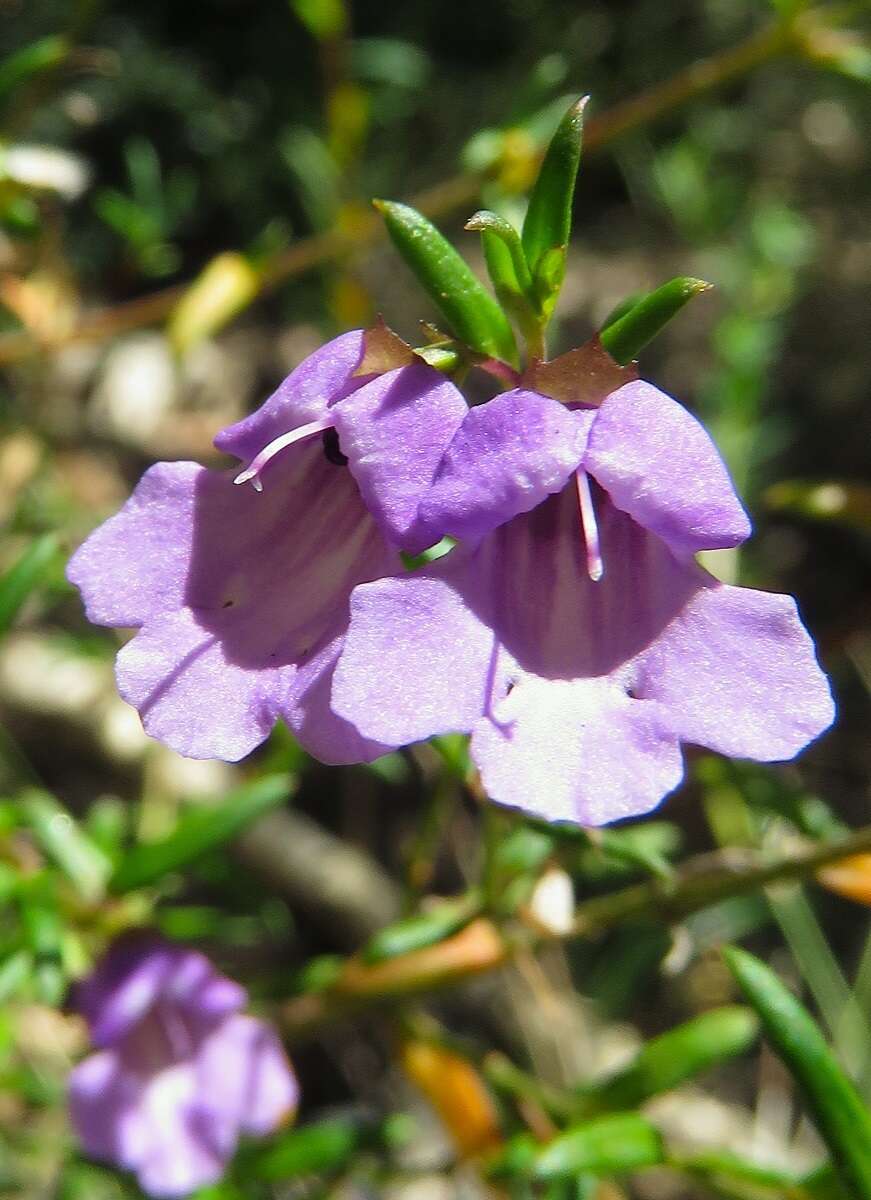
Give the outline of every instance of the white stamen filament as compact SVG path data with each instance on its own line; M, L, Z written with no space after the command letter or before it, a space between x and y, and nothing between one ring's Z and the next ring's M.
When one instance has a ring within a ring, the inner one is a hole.
M600 581L604 574L604 566L601 551L597 522L587 473L580 467L575 473L576 488L583 538L585 543L587 570L590 579L594 582Z
M274 439L261 450L246 468L235 477L233 483L239 485L251 481L255 490L260 492L264 489L259 476L266 463L287 446L315 435L333 427L334 421L328 416L299 427Z

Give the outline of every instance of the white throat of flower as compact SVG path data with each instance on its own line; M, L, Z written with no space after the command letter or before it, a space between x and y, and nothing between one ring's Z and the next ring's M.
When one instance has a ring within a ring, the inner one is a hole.
M575 480L582 534L585 549L587 570L590 579L594 582L599 582L604 574L604 566L601 550L597 521L587 473L581 467L575 471Z
M234 484L239 485L251 481L253 488L260 493L264 489L260 475L265 465L280 452L288 446L323 432L333 427L334 421L329 415L283 434L269 442L255 457L246 468L233 479Z

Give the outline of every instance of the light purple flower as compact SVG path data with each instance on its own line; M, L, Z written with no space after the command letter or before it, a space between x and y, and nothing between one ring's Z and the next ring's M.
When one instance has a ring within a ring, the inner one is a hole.
M396 746L448 731L472 732L471 752L491 798L550 819L595 825L648 812L683 778L681 742L698 744L726 754L765 761L789 759L830 724L834 713L830 692L791 598L721 584L694 562L696 551L739 545L751 528L716 449L702 427L683 407L647 383L636 380L611 393L598 408L569 406L520 388L471 410L448 449L419 517L432 531L450 534L465 542L435 564L409 576L362 584L351 598L352 619L333 684L332 707L366 736Z
M241 759L266 738L277 718L283 717L306 749L326 763L366 761L383 752L381 744L361 736L329 708L330 682L348 620L348 597L355 584L403 570L397 547L416 553L432 540L417 518L418 502L467 409L460 392L422 361L375 376L355 376L364 352L364 334L357 330L333 340L303 362L256 413L219 434L215 445L245 463L243 472L218 472L190 462L160 463L148 470L122 511L97 529L71 559L67 577L81 589L91 622L140 630L117 656L119 693L139 710L146 731L181 753L196 758Z
M240 1011L247 998L243 988L218 973L204 955L139 932L117 941L89 978L75 988L74 1005L87 1020L97 1051L74 1068L69 1081L69 1109L73 1126L87 1154L135 1173L144 1192L156 1197L181 1197L220 1178L242 1134L265 1135L295 1113L299 1095L297 1081L272 1028Z

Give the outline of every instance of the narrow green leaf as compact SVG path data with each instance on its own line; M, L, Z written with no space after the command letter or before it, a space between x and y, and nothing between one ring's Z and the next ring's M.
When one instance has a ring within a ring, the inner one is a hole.
M660 1135L652 1125L638 1114L623 1113L604 1117L570 1129L553 1140L539 1153L533 1167L533 1176L540 1180L549 1180L589 1172L606 1175L623 1173L661 1164L663 1160L663 1148Z
M34 966L31 953L25 949L21 949L5 958L0 964L0 1003L5 1003L19 992L32 974Z
M252 821L283 802L290 793L290 779L284 775L272 775L243 786L231 793L219 805L199 805L185 813L172 833L161 841L137 845L125 855L109 882L112 893L122 893L154 883L168 873L185 867L207 852L234 838Z
M473 893L457 901L441 903L429 912L407 918L381 930L371 939L363 951L362 957L365 962L372 964L438 943L461 929L480 912L481 900L479 895Z
M701 1177L716 1187L717 1180L726 1181L733 1180L782 1191L799 1192L808 1177L808 1172L792 1170L782 1166L762 1164L744 1158L729 1151L718 1150L685 1156L670 1154L668 1165Z
M699 1016L649 1041L627 1067L584 1093L582 1101L598 1109L623 1109L635 1107L651 1097L673 1089L711 1067L746 1051L758 1033L758 1019L752 1010L737 1006L725 1006Z
M63 928L51 879L43 873L27 881L20 894L20 907L22 927L26 941L32 953L34 962L34 982L38 999L47 1004L58 1005L62 998L65 986L62 949L63 939Z
M58 562L58 541L56 535L49 533L35 539L14 565L0 579L0 636L9 629L17 614L29 596L43 581Z
M383 216L392 241L432 300L447 320L456 336L479 353L517 364L517 350L510 324L496 301L475 276L457 252L424 216L411 207L396 202L380 200L373 202Z
M21 798L22 811L44 853L55 862L87 901L94 902L102 898L111 868L109 860L62 806L49 794L32 789Z
M611 325L615 323L626 314L647 296L646 292L639 290L628 295L618 302L612 309L602 323L601 330L607 329Z
M56 66L68 55L70 47L67 38L61 35L49 35L34 42L13 53L0 63L0 102L4 102L10 92L40 72Z
M621 316L605 325L599 335L603 346L618 363L625 364L631 361L694 296L710 289L712 285L704 281L687 277L678 277L666 283L640 300Z
M567 247L571 231L572 207L576 179L581 153L584 111L589 97L583 97L573 104L559 124L548 147L537 179L532 191L522 233L522 243L531 272L535 275L542 257L551 249Z
M508 221L491 211L481 210L467 222L465 228L471 231L481 231L482 244L489 273L497 294L506 293L516 299L531 299L532 280L518 232Z
M818 1027L802 1004L793 996L773 971L747 951L728 946L723 952L726 962L745 996L758 1013L769 1041L798 1084L817 1127L829 1149L834 1163L852 1194L862 1200L871 1199L871 1115L856 1089L835 1058Z
M336 1117L308 1125L292 1131L279 1138L270 1148L256 1157L251 1165L256 1175L265 1180L283 1180L303 1175L333 1172L341 1169L361 1143L364 1132L359 1123L345 1118Z

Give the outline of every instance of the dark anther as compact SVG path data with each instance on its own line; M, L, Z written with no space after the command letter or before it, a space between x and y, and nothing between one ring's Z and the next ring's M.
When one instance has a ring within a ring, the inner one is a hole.
M323 432L322 439L324 454L327 460L331 463L338 466L343 466L347 465L348 459L341 451L339 442L338 433L334 427L330 427Z

